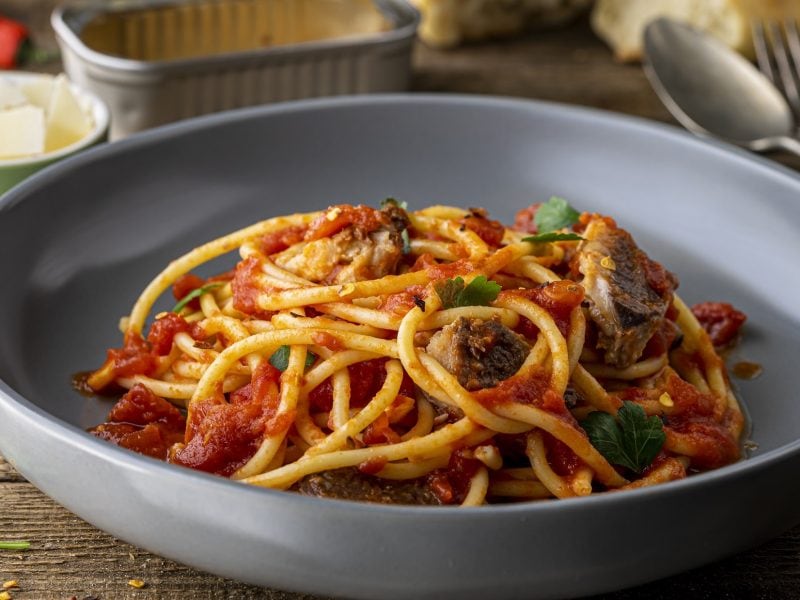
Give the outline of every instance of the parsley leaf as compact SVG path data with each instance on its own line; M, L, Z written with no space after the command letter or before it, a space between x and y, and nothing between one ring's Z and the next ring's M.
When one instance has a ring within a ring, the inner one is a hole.
M222 286L224 282L212 282L195 289L190 292L185 296L173 307L172 312L179 313L193 300L212 290Z
M381 201L380 205L381 209L385 209L391 205L398 207L404 210L407 210L408 206L406 201L399 201L393 197L389 197Z
M290 355L290 347L287 345L282 345L273 353L269 360L271 365L282 372L287 369ZM305 369L310 368L316 360L317 356L310 352L306 352Z
M650 465L661 449L666 439L661 419L656 415L647 417L643 408L633 402L625 401L615 420L612 415L598 411L590 413L580 424L587 433L592 444L610 463L625 467L640 474Z
M580 213L570 206L566 200L560 197L553 196L548 202L541 205L536 212L534 219L538 233L546 233L569 227L576 223L579 219Z
M13 551L26 550L30 547L31 543L27 541L0 541L0 550L11 550Z
M574 233L567 233L547 232L525 237L522 241L537 243L544 243L560 241L579 241L585 239L581 236Z
M501 286L493 281L489 281L483 274L474 278L466 287L463 278L459 277L439 282L435 285L435 289L441 300L443 309L467 306L485 306L495 299L501 290Z
M401 238L403 243L402 254L406 255L411 253L411 243L407 227L401 231Z

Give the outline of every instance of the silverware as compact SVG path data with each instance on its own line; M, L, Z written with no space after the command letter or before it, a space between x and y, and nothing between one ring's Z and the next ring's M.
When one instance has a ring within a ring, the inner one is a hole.
M754 46L758 65L760 69L784 94L793 110L796 117L800 116L800 90L797 85L800 77L800 36L796 21L792 18L786 18L783 23L776 21L753 21L751 25Z
M644 69L655 91L676 119L690 131L698 135L716 137L758 152L780 149L800 155L800 141L791 137L795 132L795 120L791 109L784 97L767 77L741 56L717 40L687 25L661 17L650 24L645 31L644 48Z

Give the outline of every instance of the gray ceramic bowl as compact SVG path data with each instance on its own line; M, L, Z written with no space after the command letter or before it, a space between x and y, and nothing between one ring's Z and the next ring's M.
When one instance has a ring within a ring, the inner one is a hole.
M795 301L800 295L800 179L786 170L729 148L696 140L671 128L581 109L509 100L411 96L316 101L225 114L161 129L75 157L34 176L0 201L0 377L0 450L27 478L77 515L129 542L208 571L262 585L321 594L371 598L554 598L617 589L668 575L735 553L777 534L800 521L800 396L800 325ZM738 356L764 365L763 377L739 385L751 414L757 449L751 458L721 470L653 488L590 498L474 509L389 507L305 498L287 493L253 488L139 457L90 437L82 430L102 419L110 403L85 398L70 390L70 375L100 364L107 346L118 343L117 318L127 313L140 288L171 259L200 242L270 215L315 209L337 202L374 202L392 195L415 207L441 202L489 207L495 217L509 220L517 209L555 193L581 208L612 214L658 259L680 275L686 301L729 300L750 315Z

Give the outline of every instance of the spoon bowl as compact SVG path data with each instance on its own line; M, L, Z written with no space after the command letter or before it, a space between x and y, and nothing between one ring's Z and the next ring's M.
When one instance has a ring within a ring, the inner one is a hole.
M787 102L771 81L740 55L711 36L682 23L661 17L646 27L644 43L644 69L656 93L676 119L691 132L703 136L713 136L759 152L780 148L800 154L800 143L791 137L795 131L794 117Z

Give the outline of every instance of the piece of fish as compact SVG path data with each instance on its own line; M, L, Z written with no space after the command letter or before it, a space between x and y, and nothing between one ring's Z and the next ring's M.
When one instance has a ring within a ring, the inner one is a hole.
M274 257L274 262L283 269L317 283L338 284L379 278L396 272L403 255L404 243L402 231L409 226L404 210L390 206L382 211L374 211L380 215L381 226L372 231L367 231L355 224L350 224L332 235L295 244Z
M312 474L304 477L290 489L304 495L385 504L412 505L439 505L440 501L424 478L405 480L390 480L362 473L357 468L341 468Z
M636 244L628 232L616 226L612 219L593 217L583 233L584 240L578 248L576 258L579 272L584 276L580 281L585 289L589 306L588 312L598 331L598 349L605 351L604 362L618 368L628 367L639 359L648 341L658 329L672 300L672 293L677 284L675 277L649 258Z
M463 387L470 391L492 387L516 373L522 365L530 350L530 346L522 336L514 332L495 319L486 320L461 317L453 323L446 326L432 337L425 350L435 358L449 371L455 376Z

